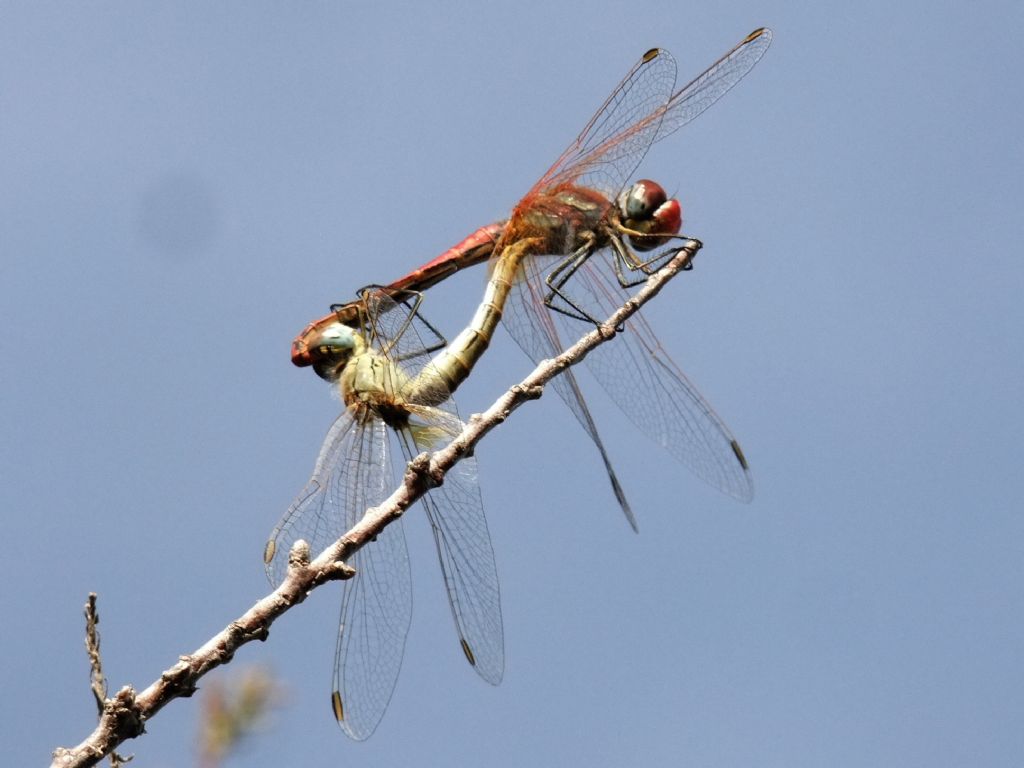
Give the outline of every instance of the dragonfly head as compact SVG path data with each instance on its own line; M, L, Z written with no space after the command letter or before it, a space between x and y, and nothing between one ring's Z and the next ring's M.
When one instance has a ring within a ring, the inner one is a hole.
M336 381L357 346L357 334L355 330L332 316L329 321L325 318L310 325L293 341L292 354L292 362L299 366L312 366L318 375L328 381Z
M293 364L299 367L313 366L318 375L328 380L333 380L345 362L344 355L351 351L354 344L352 340L353 329L358 323L358 305L354 302L346 305L332 305L332 313L310 323L292 342L291 359Z
M664 189L654 181L644 179L636 182L619 196L617 203L623 225L628 229L642 234L629 236L630 244L638 251L648 251L663 245L679 232L682 222L681 207L677 199L669 199Z

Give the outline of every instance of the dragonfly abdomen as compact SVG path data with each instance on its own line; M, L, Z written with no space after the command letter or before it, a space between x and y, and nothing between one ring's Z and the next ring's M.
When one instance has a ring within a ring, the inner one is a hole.
M522 259L532 253L543 243L543 238L523 238L512 243L494 263L483 299L469 325L403 391L410 400L422 402L431 390L439 391L435 379L441 378L448 395L452 394L466 379L474 366L488 348L494 332L502 316L503 308Z

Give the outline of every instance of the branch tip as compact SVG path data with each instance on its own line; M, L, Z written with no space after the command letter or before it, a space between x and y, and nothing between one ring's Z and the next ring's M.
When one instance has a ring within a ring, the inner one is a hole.
M85 644L90 664L90 685L97 707L98 714L102 716L107 696L107 683L103 672L100 651L100 637L97 626L99 622L97 603L97 593L90 592L85 606L86 628Z

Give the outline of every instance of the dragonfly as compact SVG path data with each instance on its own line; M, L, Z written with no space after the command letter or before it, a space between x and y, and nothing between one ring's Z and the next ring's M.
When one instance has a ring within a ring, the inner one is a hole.
M313 553L322 551L357 523L368 508L381 504L393 487L391 432L406 460L450 441L463 427L444 381L445 377L430 355L444 347L445 339L417 312L422 296L409 294L397 301L375 288L361 290L355 321L324 326L320 339L318 372L335 386L346 408L328 431L311 478L271 534L263 554L267 575L276 586L286 577L291 544L304 538ZM411 617L411 573L400 519L388 526L350 561L357 574L344 582L334 666L332 706L337 720L349 737L362 741L373 733L388 706L397 680ZM462 652L481 678L495 686L502 680L504 664L503 635L497 569L477 481L475 458L464 457L446 475L444 483L422 497L433 536Z
M555 355L586 328L579 323L596 323L629 298L630 290L687 246L682 234L682 206L656 182L645 179L626 185L653 143L662 140L700 115L734 86L755 66L771 44L772 31L759 27L699 75L677 90L675 60L667 50L654 48L644 54L551 167L512 210L510 218L483 227L436 258L389 285L386 290L400 296L408 289L426 289L462 269L489 260L490 275L484 299L469 325L442 354L448 391L455 391L487 348L499 319L528 356L537 362ZM584 359L587 367L628 418L698 476L733 497L749 502L754 493L750 469L737 439L665 350L639 312L627 322L619 339L597 348ZM573 371L567 370L552 383L598 450L618 502L634 531L637 523ZM354 308L339 304L330 315L313 322L292 342L292 362L319 370L321 329L335 322L346 322Z

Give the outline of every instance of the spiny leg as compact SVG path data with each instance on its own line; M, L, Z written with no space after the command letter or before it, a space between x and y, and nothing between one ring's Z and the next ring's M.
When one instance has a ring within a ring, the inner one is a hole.
M563 288L578 270L596 251L597 239L591 232L587 237L586 242L553 269L545 278L545 283L550 290L544 297L543 302L546 307L551 310L575 319L599 325L600 321L593 317L577 304ZM568 308L556 305L556 299L564 303Z

